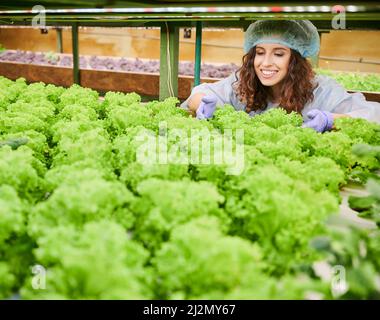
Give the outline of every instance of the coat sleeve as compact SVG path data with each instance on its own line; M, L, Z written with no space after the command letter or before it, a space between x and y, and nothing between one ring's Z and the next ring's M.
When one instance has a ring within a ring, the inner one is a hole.
M380 103L367 101L362 93L348 93L343 86L339 84L332 78L325 76L317 76L316 78L318 85L314 91L314 100L305 107L302 113L305 117L306 113L312 109L318 109L340 114L346 114L354 118L363 118L373 122L380 123Z
M214 94L217 98L217 106L222 106L226 104L230 104L237 110L245 110L245 106L239 102L235 93L233 89L233 83L237 80L235 72L228 77L213 83L204 83L194 87L189 97L181 104L181 108L187 110L189 109L188 104L189 101L192 96L197 93Z

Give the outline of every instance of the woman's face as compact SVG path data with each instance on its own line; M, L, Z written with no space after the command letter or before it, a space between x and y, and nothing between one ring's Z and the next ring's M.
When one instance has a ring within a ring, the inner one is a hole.
M273 86L280 83L285 77L287 75L289 63L291 55L291 51L288 47L278 44L267 44L263 43L256 46L256 52L254 60L254 66L256 74L261 82L265 86Z

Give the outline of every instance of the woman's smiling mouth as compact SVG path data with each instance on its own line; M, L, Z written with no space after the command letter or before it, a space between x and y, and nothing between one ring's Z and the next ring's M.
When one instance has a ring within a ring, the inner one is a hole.
M277 74L278 71L276 70L260 69L262 76L267 79L272 77L276 74Z

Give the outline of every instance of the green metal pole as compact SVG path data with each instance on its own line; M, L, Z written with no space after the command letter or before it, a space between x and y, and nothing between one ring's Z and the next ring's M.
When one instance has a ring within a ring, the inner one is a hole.
M311 57L310 56L310 60L313 68L318 68L319 64L319 54L316 55ZM322 39L322 32L318 32L320 39L320 43Z
M196 25L196 34L195 53L195 57L194 76L194 86L196 86L200 84L200 80L201 62L201 55L202 35L202 22L197 20Z
M73 22L72 27L72 40L73 68L74 83L79 84L80 84L80 80L79 61L79 57L78 38L78 24Z
M315 56L310 57L310 61L313 68L318 68L319 60L319 56L317 55Z
M63 53L63 49L62 34L62 29L61 27L57 27L56 29L57 37L57 52L59 53Z
M174 96L178 96L178 72L179 50L179 27L167 22L161 26L160 41L160 65L159 100L163 100L168 97Z

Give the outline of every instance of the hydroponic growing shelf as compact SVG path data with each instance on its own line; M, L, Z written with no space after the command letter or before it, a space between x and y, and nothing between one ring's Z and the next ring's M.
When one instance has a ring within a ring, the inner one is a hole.
M253 2L245 1L240 1L236 3L227 1L187 1L183 2L169 1L150 1L141 3L126 1L119 1L113 2L111 7L103 8L108 5L108 1L97 1L95 5L88 1L64 1L60 2L52 1L45 1L38 3L31 1L23 2L3 2L4 9L0 11L0 24L7 25L30 25L37 13L30 10L31 6L37 4L44 5L46 10L44 22L46 26L57 26L61 25L72 26L73 52L74 67L73 72L73 83L80 83L78 40L78 26L131 26L146 27L155 26L161 28L160 78L159 89L160 100L170 96L178 96L178 66L179 28L192 26L197 28L195 63L195 73L194 86L200 83L201 44L202 32L202 27L237 27L245 29L253 21L259 19L310 19L321 32L331 30L332 26L331 22L337 12L345 10L346 29L367 29L376 30L380 29L380 5L372 2L361 2L343 1L339 7L332 0L322 3L315 1L303 6L296 2L288 2L285 7L280 1L274 1L269 4L262 1ZM96 8L85 8L89 6L96 6Z
M307 5L256 2L186 1L186 5L168 1L133 2L113 1L113 10L103 8L109 1L58 1L39 1L47 8L46 25L72 25L74 68L27 65L9 62L0 63L0 70L15 79L24 74L31 82L40 80L60 84L69 88L40 83L28 83L24 79L10 80L0 76L0 298L33 299L337 299L380 299L379 273L380 267L380 185L378 173L380 166L380 125L363 119L341 118L335 120L334 129L322 134L303 126L302 115L277 108L252 117L229 106L218 109L210 121L197 121L178 106L178 95L187 95L191 87L191 78L178 79L178 27L197 26L197 41L195 83L199 82L201 31L204 26L246 26L255 19L308 18L322 30L331 28L333 2L311 2ZM159 75L79 69L78 27L83 25L122 26L159 26L161 30L161 62ZM347 7L348 28L379 29L379 4L342 1ZM35 14L28 9L37 2L25 0L21 2L1 2L0 23L8 25L29 25ZM102 100L97 91L74 84L78 83L98 89L116 90L124 80L130 88L145 85L146 92L160 94L160 99L143 103L137 93L107 92ZM217 163L202 161L209 149L198 146L212 142L213 157L236 161ZM334 286L336 270L345 285ZM231 146L226 156L222 146ZM84 9L95 4L98 9Z

